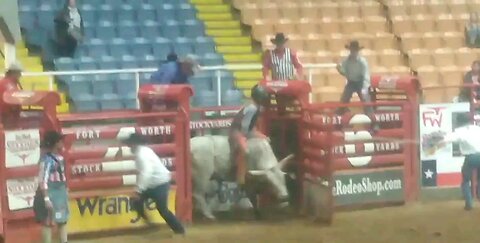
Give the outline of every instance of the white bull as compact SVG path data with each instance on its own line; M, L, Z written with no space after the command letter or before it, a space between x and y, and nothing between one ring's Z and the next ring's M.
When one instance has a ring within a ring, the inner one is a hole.
M191 139L193 198L196 204L196 208L201 210L204 217L211 219L215 219L213 214L207 203L206 198L207 193L211 193L211 181L215 178L226 181L233 181L233 174L234 162L230 160L230 148L227 136L203 136L195 137ZM286 202L288 198L288 193L285 181L285 173L281 170L285 165L293 156L291 155L279 162L273 152L268 140L261 138L251 138L247 140L247 149L246 153L247 167L248 172L245 185L246 192L254 207L255 215L259 217L259 212L257 208L256 197L260 190L267 189L271 190L282 203L282 206L286 206Z

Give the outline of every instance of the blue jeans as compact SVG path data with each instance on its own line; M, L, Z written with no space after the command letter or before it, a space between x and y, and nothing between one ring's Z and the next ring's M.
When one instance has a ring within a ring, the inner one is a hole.
M480 153L478 153L474 154L467 155L466 154L464 163L462 167L462 184L461 186L463 194L465 201L465 207L468 208L472 208L473 204L472 188L471 187L473 172L475 170L477 170L477 175L480 171ZM477 195L480 195L480 188L477 184Z
M151 199L155 202L157 210L162 217L173 231L178 234L182 234L186 232L180 221L176 217L168 208L168 198L170 186L169 182L158 186L141 192L139 205L143 205L135 209L140 216L145 220L149 221L145 213L143 206L147 199Z
M466 34L467 44L471 47L472 47L476 46L477 40L480 34L480 27L478 26L470 26L466 28Z

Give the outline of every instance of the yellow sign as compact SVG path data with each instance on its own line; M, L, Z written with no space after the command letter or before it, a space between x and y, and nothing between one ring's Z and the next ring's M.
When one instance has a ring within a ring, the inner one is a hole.
M138 227L145 226L145 224L142 219L138 217L136 212L132 210L130 197L125 195L118 195L116 196L83 198L77 199L73 199L69 201L70 217L68 224L69 232L74 233L87 233ZM156 209L156 205L153 201L149 200L145 209L147 214L153 223L164 223L165 222ZM169 197L168 207L174 214L175 206L175 197L176 195L174 187L170 190Z

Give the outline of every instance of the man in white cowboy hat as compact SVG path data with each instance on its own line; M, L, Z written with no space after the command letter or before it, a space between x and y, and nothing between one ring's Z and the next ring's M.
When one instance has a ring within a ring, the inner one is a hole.
M16 107L8 106L4 103L3 98L4 93L10 91L21 90L22 88L19 80L21 76L23 70L22 66L18 63L12 63L8 68L3 79L0 80L0 108L1 122L5 125L11 124L15 124L15 120L19 115L21 107Z
M353 93L357 93L357 94L362 102L370 102L370 96L369 92L370 82L370 73L368 63L366 59L362 56L359 53L362 48L357 40L353 40L345 46L350 52L349 56L342 61L341 63L337 64L337 68L338 72L346 78L347 82L341 97L341 103L349 103L352 97ZM373 111L372 107L366 107L365 110L368 113L374 112ZM338 112L341 113L345 112L346 109L341 108Z
M176 58L176 54L173 53L169 54L167 62L161 65L157 71L152 74L150 79L152 83L161 84L183 84L188 83L188 78L194 75L198 71L200 67L199 65L193 56L187 56L179 61L174 58L174 55Z
M303 66L300 62L295 52L289 48L285 47L285 45L288 39L283 33L277 33L274 38L271 39L271 41L276 47L272 50L268 50L264 53L263 62L263 78L266 80L279 80L283 81L290 80L298 80L302 79L303 73ZM271 76L269 75L271 70Z

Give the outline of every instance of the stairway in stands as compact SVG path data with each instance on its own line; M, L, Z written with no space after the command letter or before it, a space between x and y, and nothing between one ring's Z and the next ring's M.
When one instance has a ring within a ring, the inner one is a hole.
M22 41L17 44L16 49L17 58L23 67L26 72L44 72L40 57L30 55L28 50L23 41ZM49 76L24 76L19 80L24 90L35 90L40 91L45 90L49 90L49 80L53 77ZM69 111L69 106L66 100L65 94L60 93L61 101L61 105L57 106L57 112L61 113L65 113ZM0 57L0 76L2 76L5 71L5 66L4 59ZM53 87L56 92L57 90L57 86L55 82Z
M261 54L253 52L252 47L252 41L250 35L243 33L242 27L240 22L233 14L231 6L222 0L191 0L191 3L196 7L198 18L204 22L206 27L206 33L214 38L216 44L217 52L223 54L226 64L232 64L253 63L258 64L261 59ZM249 89L262 78L261 70L241 70L241 71L233 71L237 87L243 90L245 95L249 96Z

